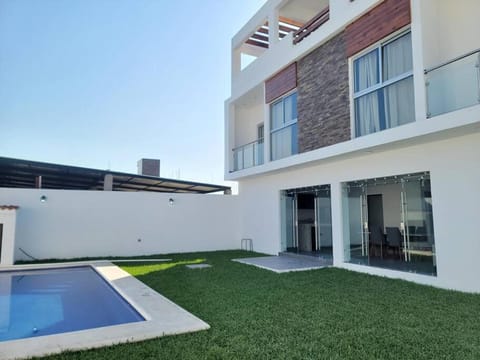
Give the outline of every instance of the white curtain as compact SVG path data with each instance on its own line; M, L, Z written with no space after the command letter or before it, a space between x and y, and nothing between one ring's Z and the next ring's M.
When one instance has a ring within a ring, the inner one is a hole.
M375 132L380 131L380 118L378 96L378 92L376 91L356 99L356 136L360 136L368 134Z
M378 96L377 92L374 92L356 99L356 136L362 136L380 130L380 117L378 105ZM356 60L355 69L356 77L355 92L361 91L379 83L378 64L378 50L375 50Z
M292 127L294 126L290 126L276 132L272 133L271 139L272 143L271 145L272 153L272 160L280 159L292 155Z
M409 33L382 47L383 49L383 82L412 70L413 66L412 61L412 57L411 34Z
M356 61L355 71L357 76L356 77L355 91L357 92L363 90L372 86L379 82L378 69L378 50L374 50L358 59Z
M283 100L272 105L271 124L271 129L274 130L283 126L284 122L284 121Z
M390 128L405 124L414 121L415 118L414 103L413 77L410 77L393 84L385 88L384 97L384 101L386 116L386 128Z

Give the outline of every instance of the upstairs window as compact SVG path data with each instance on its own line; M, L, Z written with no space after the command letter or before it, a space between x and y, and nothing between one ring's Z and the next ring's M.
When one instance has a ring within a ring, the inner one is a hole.
M354 82L355 136L358 137L408 123L413 122L415 118L413 80L413 68L411 38L412 33L408 32L380 45L366 54L355 59L353 63Z
M271 160L276 160L298 153L297 136L297 92L284 97L271 105Z

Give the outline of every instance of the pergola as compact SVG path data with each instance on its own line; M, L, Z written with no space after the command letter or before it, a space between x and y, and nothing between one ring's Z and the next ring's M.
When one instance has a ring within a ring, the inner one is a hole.
M32 188L78 190L104 190L109 186L108 190L119 191L134 191L181 193L198 193L203 194L219 192L229 193L231 188L226 186L156 177L119 172L108 170L103 170L73 166L48 163L34 161L0 157L0 187L17 188Z

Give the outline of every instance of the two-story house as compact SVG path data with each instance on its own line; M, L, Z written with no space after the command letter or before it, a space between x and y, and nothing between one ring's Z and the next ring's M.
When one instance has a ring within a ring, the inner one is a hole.
M332 258L334 266L449 288L480 292L480 225L480 21L480 2L472 0L269 0L232 39L232 96L225 102L225 179L238 181L242 212L242 236L253 239L255 250L272 254L281 252Z

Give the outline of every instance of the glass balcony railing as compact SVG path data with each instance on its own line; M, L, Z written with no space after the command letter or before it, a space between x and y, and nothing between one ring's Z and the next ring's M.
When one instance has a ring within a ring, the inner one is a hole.
M427 94L427 116L431 117L472 106L480 103L480 49L479 49L432 68L425 70Z
M234 148L233 151L234 162L233 171L236 171L264 164L264 142L262 138L253 142Z

